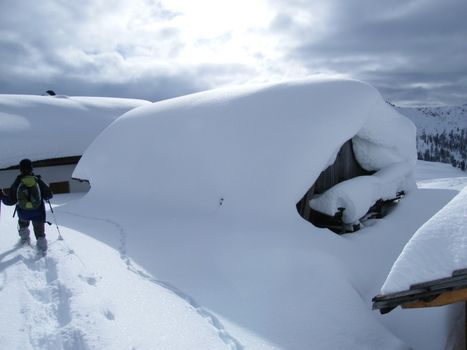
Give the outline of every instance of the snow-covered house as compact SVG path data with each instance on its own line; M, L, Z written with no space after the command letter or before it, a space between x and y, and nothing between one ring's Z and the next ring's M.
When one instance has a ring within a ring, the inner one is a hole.
M209 211L219 207L231 215L240 215L253 212L258 218L269 217L272 211L295 218L298 209L301 215L311 222L317 216L309 215L310 211L332 218L338 213L340 222L351 227L359 224L360 220L377 201L397 198L399 192L409 190L413 184L411 173L416 160L415 128L411 122L385 103L377 91L365 83L354 81L301 80L292 82L214 90L156 103L125 114L96 140L86 153L75 175L99 187L108 176L97 170L104 168L116 173L122 158L128 162L126 169L119 169L117 176L132 177L144 169L151 169L154 186L146 191L146 195L153 195L158 206L167 210L178 211L182 208L195 212ZM130 145L121 142L116 149L113 140L124 134L139 134L137 140ZM322 221L318 218L315 223L319 226Z
M89 188L87 186L71 180L71 175L73 170L85 149L102 130L122 114L133 108L149 103L148 101L129 99L94 97L69 97L61 95L52 96L12 95L0 95L0 147L2 154L0 162L0 188L6 188L12 183L18 172L18 162L24 158L30 158L37 170L47 182L51 183L52 188L55 193L60 193Z
M2 290L1 307L17 317L1 326L8 344L65 340L65 344L95 348L291 349L440 349L447 335L433 332L437 323L449 320L446 313L415 318L426 327L408 336L399 330L413 323L413 318L388 322L371 310L371 297L375 295L395 258L411 235L449 195L413 190L385 220L376 221L357 234L341 237L309 224L298 215L296 204L319 178L322 172L345 152L352 150L359 165L374 175L361 175L337 184L323 193L332 199L340 192L357 216L369 209L372 199L397 190L410 188L411 164L415 154L411 124L390 109L375 89L359 81L303 81L212 91L160 102L133 110L120 117L100 134L85 152L73 175L91 181L91 190L85 195L57 196L56 212L66 242L50 245L48 270L38 276L37 264L28 260L29 251L10 251L15 235L0 235L6 279L0 280ZM60 314L49 315L50 304L36 303L38 286L42 286L70 322L60 322ZM44 309L45 319L52 327L25 337L24 328L31 330L38 306ZM1 232L14 232L14 220L1 220ZM23 314L24 305L22 297L29 292L33 312ZM56 235L50 228L47 234L52 241ZM165 298L166 293L175 296L178 302ZM193 311L199 318L191 319L186 315Z
M380 309L382 313L387 313L399 305L406 308L440 306L457 302L467 301L467 220L467 188L463 189L457 196L421 227L417 231L407 244L394 264L378 296L373 299L375 309Z
M260 348L261 339L266 339L280 348L295 349L311 348L310 344L327 344L323 348L357 348L364 336L366 348L407 348L375 320L368 304L361 299L375 281L369 278L349 278L344 265L353 264L368 248L358 246L314 226L300 217L296 205L318 179L323 171L335 162L340 149L350 140L359 166L375 174L358 176L339 183L312 200L312 206L331 216L340 207L346 207L344 218L349 223L357 222L379 198L391 198L400 190L409 190L413 184L411 174L416 160L415 129L411 122L393 110L373 87L358 80L306 80L214 90L158 102L129 111L104 130L87 149L72 176L90 181L91 189L83 198L63 209L91 219L98 217L102 224L111 223L111 233L98 233L98 239L118 248L124 257L130 257L153 276L187 295L221 320L226 329L247 348ZM132 142L122 142L122 135Z

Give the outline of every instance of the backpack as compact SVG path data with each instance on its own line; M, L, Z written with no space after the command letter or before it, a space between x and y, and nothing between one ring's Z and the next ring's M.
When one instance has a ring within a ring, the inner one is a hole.
M38 209L42 203L42 198L40 189L37 177L31 175L27 175L22 177L19 185L17 191L17 201L18 205L21 209L30 210Z

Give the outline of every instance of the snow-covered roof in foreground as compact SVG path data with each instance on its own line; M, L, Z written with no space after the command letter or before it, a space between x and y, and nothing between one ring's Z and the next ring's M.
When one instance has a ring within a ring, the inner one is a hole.
M408 290L412 284L432 281L441 278L450 277L455 270L467 268L467 186L450 202L418 230L407 244L393 266L381 290L381 294L385 295L390 293Z
M19 160L26 157L35 160L69 156L81 155L87 147L103 129L118 117L129 110L150 102L141 100L116 98L91 97L44 96L22 95L0 95L0 147L2 154L0 161L0 168L16 165Z
M287 212L296 217L295 204L305 193L324 169L333 162L340 147L352 137L356 155L361 165L370 170L378 170L397 163L415 164L415 127L410 121L393 110L373 87L359 81L343 80L307 80L208 91L159 102L126 113L103 132L87 150L74 173L74 177L90 179L93 191L107 191L133 181L143 181L142 176L150 178L151 185L138 193L153 198L153 204L157 209L172 212L187 208L192 213L210 212L221 207L231 215L254 213L258 217ZM131 144L122 141L122 134L131 138Z

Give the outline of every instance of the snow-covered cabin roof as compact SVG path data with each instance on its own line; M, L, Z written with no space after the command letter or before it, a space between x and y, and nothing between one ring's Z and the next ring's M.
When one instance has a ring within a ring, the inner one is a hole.
M407 244L394 264L381 290L382 295L408 290L412 285L444 278L452 277L453 272L467 268L467 188L464 188L457 196L421 227L417 231Z
M291 214L295 220L297 215L295 205L326 167L332 164L340 147L352 137L358 162L368 170L379 170L396 163L414 164L416 159L415 128L409 120L398 113L384 101L376 89L363 82L348 80L305 80L214 90L158 102L126 113L102 133L86 151L74 173L74 177L89 179L94 193L106 196L113 190L130 187L129 195L151 197L155 210L172 213L186 210L192 213L210 213L221 208L234 215L254 212L257 217L272 217L272 213ZM138 192L134 189L137 182L139 187L147 181L151 183ZM131 138L131 143L123 141Z
M85 149L105 127L122 114L133 108L150 103L147 101L132 99L93 97L69 97L61 95L51 96L15 95L1 94L0 99L0 147L2 154L0 161L0 168L4 168L18 164L19 160L26 157L35 160L47 159L81 155Z

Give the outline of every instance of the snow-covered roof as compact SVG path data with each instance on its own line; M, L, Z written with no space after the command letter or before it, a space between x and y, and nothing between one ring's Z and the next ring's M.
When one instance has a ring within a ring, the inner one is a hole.
M454 271L467 268L467 188L464 188L457 196L421 227L417 231L405 247L393 266L381 290L382 295L407 290L414 284L431 281L442 278L450 277Z
M127 183L129 179L139 179L143 173L150 177L153 185L143 191L144 195L154 197L154 205L172 211L189 208L191 212L209 211L222 205L230 213L254 212L258 215L262 213L269 217L271 212L288 212L295 217L296 213L295 205L325 168L332 164L340 147L352 137L355 153L360 164L369 170L378 170L395 163L405 162L414 165L416 157L414 126L408 119L400 115L386 104L376 89L363 82L347 80L306 80L214 90L159 102L128 112L103 132L85 153L75 172L74 177L89 179L95 191ZM128 136L133 143L120 142ZM107 172L113 173L110 180Z
M147 101L132 99L93 97L69 97L61 95L52 96L12 95L2 94L0 98L0 146L2 154L0 161L0 169L18 164L19 160L26 157L35 160L81 155L85 149L104 128L122 114L133 108L150 103Z

